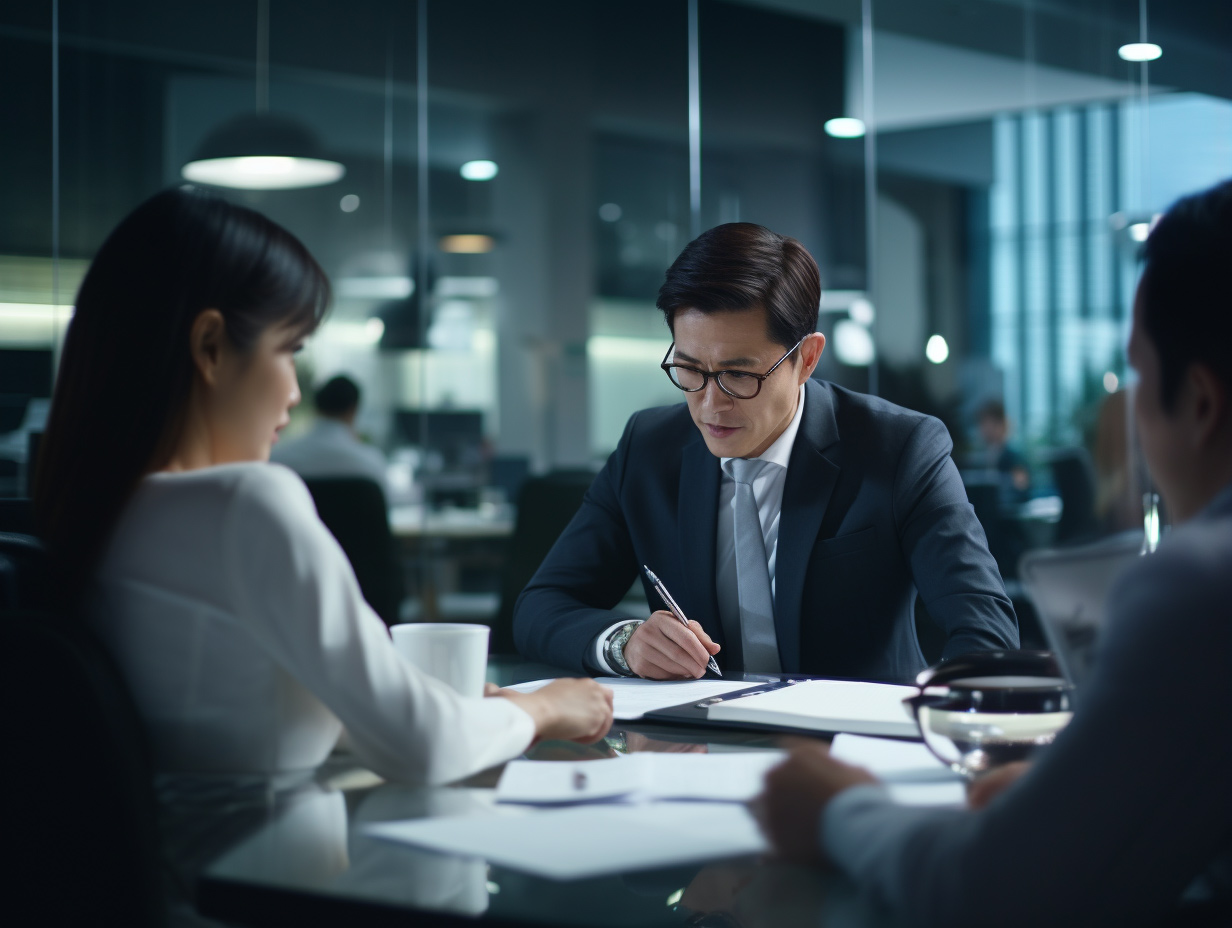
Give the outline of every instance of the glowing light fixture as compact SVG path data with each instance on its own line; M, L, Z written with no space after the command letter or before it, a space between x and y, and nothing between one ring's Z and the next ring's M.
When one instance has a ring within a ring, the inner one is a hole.
M925 353L928 360L935 364L940 364L945 362L949 356L949 350L948 345L944 337L938 334L934 334L928 340L926 344Z
M489 160L472 160L463 164L460 169L461 176L465 179L473 181L485 181L493 179L499 172L498 164Z
M868 329L850 320L840 320L835 323L833 331L833 344L836 357L841 363L851 366L869 366L875 358L875 347Z
M861 119L850 117L838 117L827 120L824 124L824 130L828 135L838 138L855 138L862 137L866 131L865 123Z
M1103 376L1103 385L1106 392L1111 394L1117 391L1119 384L1119 380L1116 374L1112 371L1108 371Z
M1138 42L1124 45L1118 49L1118 56L1128 62L1147 62L1161 58L1162 50L1159 45L1147 42Z
M866 327L870 327L874 321L875 315L874 308L870 301L863 297L858 297L851 302L848 311L851 319L855 322Z
M317 140L310 130L295 120L269 114L269 0L258 0L255 112L240 116L219 126L207 136L194 156L181 170L184 179L196 183L237 189L264 190L306 188L334 183L345 175L345 166L324 156Z
M478 234L454 234L442 236L439 242L440 250L447 253L462 254L484 254L492 251L495 244L494 238L490 235Z
M1151 224L1148 222L1137 222L1128 226L1127 231L1130 238L1137 243L1145 242L1149 235Z
M356 211L360 205L360 199L357 195L349 194L343 196L340 200L340 209L344 212L350 213Z

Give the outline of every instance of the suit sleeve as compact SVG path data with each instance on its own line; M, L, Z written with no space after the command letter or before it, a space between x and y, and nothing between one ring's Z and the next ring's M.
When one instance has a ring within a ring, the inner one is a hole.
M1023 779L981 812L896 807L877 789L862 787L842 792L823 814L822 843L838 865L909 924L949 927L1058 925L1109 926L1152 923L1165 914L1208 866L1227 859L1232 806L1232 740L1226 735L1232 726L1232 628L1227 621L1226 580L1189 559L1170 557L1144 568L1118 587L1108 610L1116 619L1075 718Z
M637 577L636 554L619 497L638 417L636 413L629 421L617 447L588 490L578 512L560 536L515 604L513 619L514 641L523 656L579 672L605 672L588 657L596 636L614 623L630 618L613 611Z
M1016 616L981 528L951 457L952 443L943 425L932 417L923 419L911 433L900 458L895 481L895 517L904 557L908 560L916 586L931 617L945 632L948 639L942 655L946 658L972 651L1019 648L1019 633Z
M309 690L344 724L356 753L371 769L388 778L419 784L447 783L509 759L524 751L535 734L531 717L505 698L463 698L446 685L410 667L398 656L383 623L364 601L346 555L317 516L306 486L289 471L275 465L251 470L239 484L228 506L225 541L234 608L253 637L280 666Z

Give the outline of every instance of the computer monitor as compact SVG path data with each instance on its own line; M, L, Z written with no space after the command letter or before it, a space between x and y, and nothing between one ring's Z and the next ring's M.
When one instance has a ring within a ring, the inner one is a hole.
M415 446L425 451L439 454L443 471L464 471L477 470L482 462L483 412L475 410L434 410L400 409L394 413L394 435L396 444Z

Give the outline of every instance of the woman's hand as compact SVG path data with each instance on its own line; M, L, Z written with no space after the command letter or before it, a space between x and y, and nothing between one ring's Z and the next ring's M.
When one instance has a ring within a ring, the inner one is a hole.
M532 716L535 724L536 739L567 740L588 743L596 742L610 729L613 719L612 690L588 678L575 679L559 679L534 692L523 693L510 689L500 689L490 685L485 690L485 695L502 697L510 700Z

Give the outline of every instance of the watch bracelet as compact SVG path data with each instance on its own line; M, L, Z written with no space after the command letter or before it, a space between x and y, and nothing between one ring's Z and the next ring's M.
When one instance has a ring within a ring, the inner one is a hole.
M622 675L631 677L635 675L629 667L623 653L624 647L638 626L643 623L638 620L633 620L623 624L611 633L605 643L604 652L609 664L612 668Z

